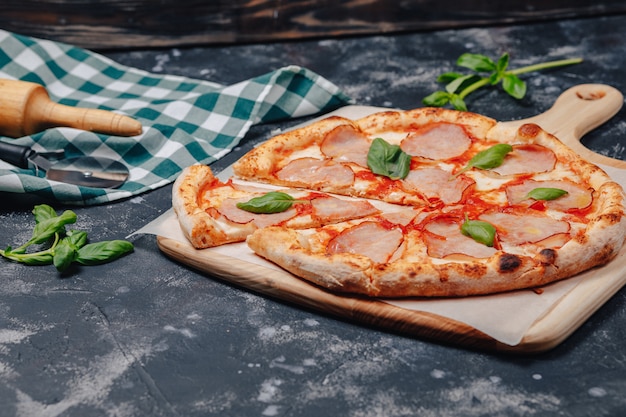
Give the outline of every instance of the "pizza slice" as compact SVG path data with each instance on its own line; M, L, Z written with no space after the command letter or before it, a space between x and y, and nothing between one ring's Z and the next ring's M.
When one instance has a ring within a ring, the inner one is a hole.
M376 214L380 211L368 201L338 198L324 193L305 190L261 188L261 187L232 181L222 182L214 176L209 166L197 164L186 168L175 181L172 193L173 207L176 213L183 232L194 247L203 248L244 241L246 237L257 229L273 225L278 225L290 228L308 228ZM254 206L255 201L261 201L261 206Z
M356 121L338 117L331 117L303 128L276 136L248 153L233 165L234 172L238 177L277 185L308 188L337 194L385 201L391 203L410 205L427 205L435 201L451 204L458 202L475 181L465 174L452 177L456 166L468 160L467 156L477 146L482 146L480 141L495 124L494 120L479 115L442 109L418 109L404 112L380 112ZM393 170L404 161L404 175Z

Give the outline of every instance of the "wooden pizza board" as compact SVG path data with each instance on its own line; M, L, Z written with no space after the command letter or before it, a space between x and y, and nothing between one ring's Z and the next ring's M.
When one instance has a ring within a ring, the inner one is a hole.
M167 256L202 272L264 295L350 321L420 338L453 344L471 348L520 353L536 353L546 351L556 346L569 336L626 283L626 247L621 251L617 258L605 266L586 272L588 276L563 297L544 315L537 320L526 332L520 343L513 346L502 343L471 326L436 314L402 308L377 299L332 293L298 278L283 270L266 267L207 250L196 250L186 242L158 236L157 241L159 247ZM518 125L529 122L535 123L556 136L588 160L601 166L626 189L626 162L599 155L585 148L579 141L582 136L609 119L619 111L623 103L623 95L614 88L600 84L586 84L573 87L562 94L550 110L529 119L500 123L504 125ZM343 115L349 114L357 118L382 109L362 106L349 106L333 113Z

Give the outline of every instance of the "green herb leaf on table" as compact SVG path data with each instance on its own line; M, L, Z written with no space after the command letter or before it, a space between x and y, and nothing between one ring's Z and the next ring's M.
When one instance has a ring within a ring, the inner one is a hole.
M369 149L367 157L367 162L368 166L373 173L395 179L404 179L408 174L410 169L411 157L398 146L390 144L380 137L373 140Z
M62 239L56 246L54 250L53 257L53 263L57 270L61 272L67 270L72 263L77 257L77 252L76 247L71 244L68 240Z
M539 188L535 188L528 193L526 197L527 199L542 200L553 200L558 198L569 193L565 190L556 188L541 187L537 187Z
M40 221L34 226L32 238L28 241L26 245L37 244L44 243L54 235L58 233L65 233L65 225L75 223L78 216L72 210L65 210L60 216L50 217Z
M32 212L35 218L35 223L39 223L45 220L57 217L57 213L51 206L44 204L38 205L33 208Z
M477 72L491 72L497 69L496 63L490 58L486 56L481 54L477 54L465 53L460 56L457 60L456 64L459 66L464 67Z
M495 240L496 231L495 227L491 224L487 222L478 220L469 220L466 214L465 220L461 226L461 232L466 236L470 237L476 241L490 247L493 247Z
M94 243L90 243L78 249L75 260L79 263L85 265L99 265L116 259L127 253L131 252L134 249L132 243L124 240L112 240L110 241L103 241Z
M298 200L284 192L276 191L272 191L263 195L253 198L246 202L237 203L236 206L241 209L246 211L258 214L269 214L283 212L291 208L294 203L310 203L310 200Z
M87 232L76 230L66 230L65 226L77 222L77 215L72 211L66 210L59 216L51 206L43 204L35 206L32 212L35 218L35 225L31 238L24 244L14 249L10 245L4 250L0 250L0 256L12 261L22 263L26 265L48 265L53 264L60 273L66 270L73 264L77 262L86 265L94 265L112 261L127 253L131 252L134 248L132 243L122 240L105 241L88 244ZM38 251L29 251L33 245L46 246Z
M474 91L487 86L495 86L501 83L503 90L512 97L516 99L522 99L527 93L527 84L517 76L521 74L545 69L577 64L583 61L582 58L575 58L552 61L517 68L512 70L508 69L510 59L508 52L501 55L498 60L494 61L487 56L480 54L464 53L457 59L456 64L474 72L469 74L463 74L455 72L447 72L440 75L436 81L445 84L445 91L437 91L426 96L422 101L425 106L442 107L450 103L455 110L467 111L466 97Z

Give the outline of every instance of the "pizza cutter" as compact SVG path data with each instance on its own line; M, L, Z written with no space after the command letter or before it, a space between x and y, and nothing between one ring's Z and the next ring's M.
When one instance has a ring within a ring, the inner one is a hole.
M45 172L46 178L51 180L83 186L101 188L116 188L123 184L129 176L129 169L121 162L108 158L102 157L86 156L71 158L64 158L64 151L44 153L39 153L28 147L0 141L0 159L18 167L28 169L35 169L37 174L41 171Z

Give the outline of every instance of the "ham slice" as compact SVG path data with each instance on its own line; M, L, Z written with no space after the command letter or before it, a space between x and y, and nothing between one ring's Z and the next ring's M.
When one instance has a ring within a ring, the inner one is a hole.
M244 198L229 198L224 200L218 209L221 214L229 220L236 223L244 224L252 222L256 226L260 228L272 225L277 225L296 216L297 212L293 206L287 210L283 212L267 214L259 214L240 209L235 205L238 203L248 201L252 197L246 197Z
M569 233L570 227L568 222L545 217L526 215L520 215L496 212L479 215L479 219L490 223L496 227L499 240L504 243L512 245L518 245L539 242L555 235Z
M307 157L293 160L276 173L277 178L284 181L311 186L327 183L335 187L344 187L353 184L354 180L354 173L348 166L328 160L321 160Z
M525 198L529 192L536 188L553 188L565 190L568 194L558 197L557 199L545 201L546 206L551 209L565 211L569 209L582 209L587 207L593 202L592 190L573 183L573 182L565 180L559 181L537 181L529 179L522 183L506 187L507 198L510 204L515 204L532 205L534 200Z
M498 167L491 170L501 175L511 175L537 173L551 171L554 167L556 163L556 157L552 150L540 145L533 144L513 145L513 151L507 154L502 164Z
M425 225L425 229L428 233L424 233L424 240L427 246L429 255L438 258L442 258L454 255L463 255L475 258L488 258L497 252L497 250L476 241L470 237L463 235L461 231L461 227L457 220L449 218L440 218L431 221Z
M320 197L310 200L314 210L313 216L322 219L326 222L332 221L336 222L344 220L368 216L380 212L372 204L364 200L345 200L332 197Z
M398 211L394 212L384 213L380 216L386 220L394 224L405 226L412 222L418 213L414 210L408 209L406 210Z
M403 187L419 192L429 199L437 198L446 204L452 204L457 203L462 199L464 191L475 182L473 180L463 175L453 178L451 173L435 167L429 167L410 171L406 178L402 181Z
M410 155L436 160L443 160L459 156L469 149L472 142L470 138L461 126L446 123L437 124L427 129L423 129L407 136L401 143L401 149Z
M329 242L327 249L327 254L349 253L362 255L367 257L378 263L382 263L387 262L402 243L403 241L403 233L399 227L393 228L387 228L375 222L366 221L343 231Z
M340 125L327 134L320 145L321 151L324 155L330 157L339 162L352 162L364 167L368 167L367 162L367 157L371 143L367 136L361 133L353 127L349 125Z

